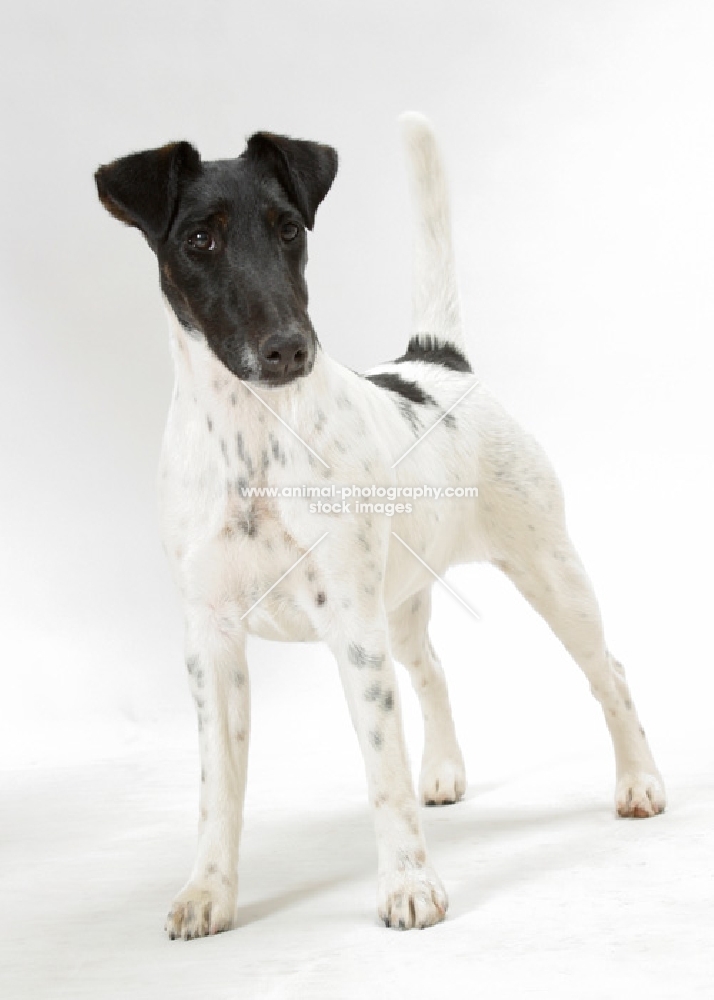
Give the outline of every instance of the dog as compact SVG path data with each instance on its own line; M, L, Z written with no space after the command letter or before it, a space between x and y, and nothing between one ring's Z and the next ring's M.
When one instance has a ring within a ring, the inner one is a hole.
M393 660L406 666L424 711L425 741L419 786L422 803L446 805L463 797L467 782L442 669L428 636L432 585L451 564L486 560L501 569L545 620L585 674L611 733L616 761L615 809L620 816L649 817L664 811L665 790L633 703L622 667L607 649L594 591L566 532L562 490L545 454L475 378L464 347L444 169L428 120L410 113L402 118L416 212L413 334L402 357L360 376L323 352L308 314L306 234L337 173L337 152L327 145L259 131L236 159L205 162L187 141L122 157L95 172L99 198L111 215L142 232L158 261L176 377L162 452L159 481L163 541L182 600L189 684L197 707L201 766L198 849L190 879L174 900L165 925L170 937L189 939L226 930L235 919L238 859L248 756L250 700L245 647L247 634L285 641L325 641L335 656L364 760L378 848L377 914L389 928L424 928L445 918L447 896L427 853L403 738ZM418 502L379 504L364 497L416 497L415 484L428 484ZM358 498L353 508L328 501L347 485ZM428 494L431 487L451 490L453 501Z

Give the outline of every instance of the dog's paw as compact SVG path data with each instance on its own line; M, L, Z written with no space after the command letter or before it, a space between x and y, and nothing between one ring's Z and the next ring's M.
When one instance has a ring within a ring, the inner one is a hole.
M172 940L179 938L186 940L215 934L230 929L234 918L236 902L235 888L223 885L218 886L208 882L189 882L174 900L166 920L165 929Z
M398 929L425 928L443 920L448 907L448 900L444 889L434 870L429 867L400 871L393 871L380 876L378 888L378 913L381 920L386 926Z
M661 779L658 775L640 772L627 772L619 778L616 786L615 801L617 813L622 817L647 818L663 812L666 804L666 797L664 787Z
M420 797L423 804L428 805L438 805L453 804L462 798L466 789L466 778L464 762L460 752L457 747L454 753L437 758L425 759L422 764L420 779Z

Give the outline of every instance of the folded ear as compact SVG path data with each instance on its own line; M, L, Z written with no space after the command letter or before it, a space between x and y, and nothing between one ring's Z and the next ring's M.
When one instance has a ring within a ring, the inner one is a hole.
M98 169L95 176L99 197L105 208L120 221L139 228L153 247L166 235L174 214L182 180L198 176L201 171L200 155L188 142L176 142L162 147L128 155Z
M272 170L303 217L308 228L312 230L316 211L331 186L337 171L338 163L338 153L330 146L303 140L298 140L265 132L258 132L249 138L246 153L247 157L263 163Z

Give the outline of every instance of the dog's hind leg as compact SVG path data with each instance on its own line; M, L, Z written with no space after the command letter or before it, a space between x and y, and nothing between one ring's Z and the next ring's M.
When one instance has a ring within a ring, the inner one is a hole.
M406 667L420 703L424 720L424 747L419 786L421 801L428 805L452 804L464 796L466 785L465 768L462 754L457 741L444 673L428 635L428 626L431 610L431 587L427 587L410 597L389 616L390 637L393 655Z
M482 466L479 507L493 550L492 561L505 573L547 623L584 672L593 694L601 705L614 747L617 775L615 803L619 816L650 817L665 809L664 786L636 712L623 669L606 647L600 612L593 588L566 531L561 488L544 454L534 440L514 427L506 448L502 437L496 451L487 451Z
M614 747L617 775L615 802L618 814L622 816L647 817L662 812L665 806L664 788L635 708L622 667L606 647L599 610L591 584L567 535L563 534L552 546L538 548L530 553L511 553L497 563L531 604L542 616L584 672L594 696L601 704Z

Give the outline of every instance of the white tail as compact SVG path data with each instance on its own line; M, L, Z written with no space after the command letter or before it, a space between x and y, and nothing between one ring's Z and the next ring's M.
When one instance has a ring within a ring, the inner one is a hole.
M438 341L452 344L463 350L461 314L451 233L450 215L447 185L440 154L430 122L423 115L413 112L406 112L400 118L410 171L411 185L416 215L413 260L413 312L414 334L422 337L429 335Z

